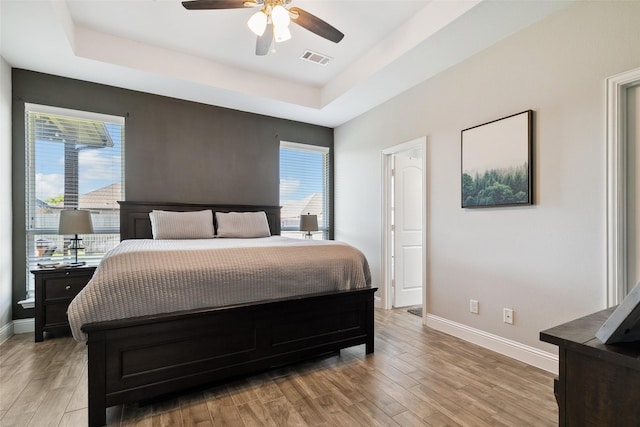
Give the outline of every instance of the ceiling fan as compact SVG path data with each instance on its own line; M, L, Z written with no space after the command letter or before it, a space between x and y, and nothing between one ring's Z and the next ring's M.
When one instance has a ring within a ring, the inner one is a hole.
M272 41L279 42L285 41L291 38L291 34L288 28L290 21L332 42L337 43L343 39L344 34L323 20L297 7L288 7L292 0L255 0L251 1L237 0L191 0L182 2L183 6L188 10L229 9L261 6L261 9L252 16L247 23L250 29L257 35L256 50L256 55L267 55Z

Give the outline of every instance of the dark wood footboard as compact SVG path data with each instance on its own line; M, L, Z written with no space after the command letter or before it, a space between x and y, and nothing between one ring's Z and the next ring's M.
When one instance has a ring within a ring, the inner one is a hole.
M310 295L255 303L89 324L82 328L88 335L88 359L89 426L105 425L107 407L146 399L237 376L261 371L356 345L365 344L366 354L374 351L374 288L362 289Z

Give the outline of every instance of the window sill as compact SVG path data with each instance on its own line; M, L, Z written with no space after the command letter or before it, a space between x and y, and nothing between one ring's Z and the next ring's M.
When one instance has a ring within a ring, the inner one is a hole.
M23 300L17 302L22 306L23 309L30 309L35 308L35 298L30 298Z

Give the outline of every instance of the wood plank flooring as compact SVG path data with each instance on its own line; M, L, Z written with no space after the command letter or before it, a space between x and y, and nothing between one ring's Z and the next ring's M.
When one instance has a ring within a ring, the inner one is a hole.
M279 369L152 402L112 407L107 412L108 425L125 427L186 426L397 426L556 426L558 417L557 408L553 394L553 375L474 345L422 326L421 319L402 310L376 310L376 346L374 354L365 356L364 345L344 350L340 354ZM87 421L86 348L69 337L47 339L41 343L34 343L32 334L15 335L0 346L0 426L85 426Z

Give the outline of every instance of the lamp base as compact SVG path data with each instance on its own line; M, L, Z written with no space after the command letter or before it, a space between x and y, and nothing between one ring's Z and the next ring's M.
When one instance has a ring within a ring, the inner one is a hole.
M313 236L311 232L307 232L304 236L305 239L313 239Z
M79 238L77 234L76 233L75 237L70 239L71 240L71 244L69 247L70 250L74 251L75 255L75 261L69 264L73 267L76 266L80 266L86 264L85 262L78 262L78 252L80 249L84 249L84 248L80 246L80 241L81 243L83 239Z

